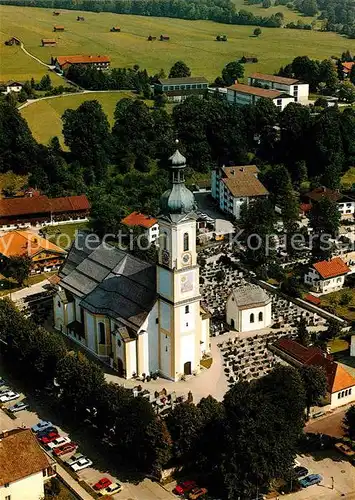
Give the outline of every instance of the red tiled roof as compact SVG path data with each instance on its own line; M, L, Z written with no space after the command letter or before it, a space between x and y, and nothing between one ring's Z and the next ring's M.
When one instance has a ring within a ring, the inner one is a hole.
M276 83L278 83L286 85L291 85L299 82L299 80L298 79L282 77L273 75L258 73L257 72L252 74L251 73L250 78L251 78L259 80L268 81Z
M275 346L296 360L303 364L308 364L315 356L319 354L323 356L322 351L318 348L315 347L307 348L296 342L290 339L286 338L280 338L275 344Z
M305 298L305 300L316 305L319 305L321 302L321 300L317 297L311 294L307 294L304 298Z
M345 73L350 73L350 72L352 68L355 63L355 62L343 62L342 65L343 68Z
M102 63L108 63L110 62L110 58L111 57L98 55L99 56L87 55L76 55L72 56L58 56L56 59L59 65L62 66L66 64L81 64Z
M307 193L306 196L307 197L312 200L317 201L321 200L323 198L327 198L331 200L336 202L337 201L342 197L342 195L339 191L335 191L325 187L318 187Z
M312 206L310 203L304 203L300 204L300 210L302 213L306 213L311 210Z
M34 197L8 198L0 199L0 218L24 215L32 215L46 213L72 212L86 210L90 210L90 203L85 195L49 199L46 195Z
M127 216L123 219L120 222L128 226L138 226L146 228L150 228L158 222L156 218L139 213L135 211Z
M233 90L240 93L258 96L260 97L269 98L273 99L281 96L284 92L278 90L274 90L264 89L257 87L255 87L248 85L237 83L227 88Z
M330 278L343 275L349 272L351 270L344 261L339 257L337 257L329 261L324 261L318 262L313 264L313 268L318 272L320 276L324 279Z

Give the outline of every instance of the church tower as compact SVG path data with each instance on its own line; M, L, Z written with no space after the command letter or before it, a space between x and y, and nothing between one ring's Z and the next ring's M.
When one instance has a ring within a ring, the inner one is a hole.
M172 187L163 194L160 201L159 233L159 259L157 269L158 314L159 328L158 344L160 373L170 379L179 380L184 375L196 374L200 369L200 361L204 352L209 351L209 320L200 305L199 276L199 266L197 265L195 200L191 191L185 187L184 172L186 165L186 159L177 149L174 154L169 158Z

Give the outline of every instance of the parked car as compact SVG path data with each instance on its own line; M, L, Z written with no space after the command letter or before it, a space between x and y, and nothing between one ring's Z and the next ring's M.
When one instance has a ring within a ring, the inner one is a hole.
M310 474L304 478L299 480L300 485L304 488L306 488L312 485L319 484L323 479L323 477L319 474Z
M42 420L35 425L31 428L33 432L37 433L38 432L42 431L50 427L53 427L53 425L50 421L46 421Z
M13 413L15 413L29 408L29 405L23 402L20 402L8 408L9 411Z
M8 391L0 396L0 402L3 403L15 400L19 398L21 396L17 393L12 391Z
M52 441L48 444L48 448L51 450L59 446L70 443L71 441L71 439L70 438L66 436L62 436Z
M120 483L113 483L107 487L103 490L101 492L102 495L108 495L118 493L120 490L121 492L122 487Z
M178 484L177 485L172 492L180 496L184 495L184 494L188 493L193 489L197 487L197 485L195 481L191 480L187 480L183 482Z
M353 456L355 455L355 451L349 446L343 443L339 443L341 442L335 444L335 448L340 452L349 457Z
M93 463L91 460L84 456L84 457L79 459L79 460L74 462L71 466L71 469L75 472L79 471L91 466Z
M307 476L307 475L309 472L307 468L302 466L298 466L294 468L295 473L298 478L303 478L301 477Z
M55 427L49 427L45 430L41 431L37 433L36 434L37 439L39 439L46 436L50 433L55 433L59 434L58 429Z
M98 482L93 485L93 488L96 490L101 490L105 488L106 488L112 484L112 481L109 479L105 477L102 477Z
M56 432L51 432L46 435L40 438L39 439L39 440L42 444L47 445L52 442L59 438L61 436Z
M79 452L75 454L69 459L68 459L66 463L70 466L72 466L74 463L83 458L85 458L83 454Z
M76 443L70 442L57 447L54 449L53 450L53 454L56 456L61 456L65 454L69 453L73 451L77 448L77 444Z
M191 500L196 500L201 497L205 495L207 493L207 489L206 488L202 488L196 487L198 488L194 488L190 493L188 498Z

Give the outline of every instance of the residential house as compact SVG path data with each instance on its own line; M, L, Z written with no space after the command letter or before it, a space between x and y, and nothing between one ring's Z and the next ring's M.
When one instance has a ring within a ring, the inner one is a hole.
M355 213L355 198L351 195L344 194L337 190L332 190L323 186L316 188L309 192L304 196L306 202L311 205L319 202L321 199L326 198L332 201L337 203L338 208L341 214L342 219L346 219L353 218Z
M109 68L110 64L110 57L106 56L96 55L98 56L88 55L76 55L72 56L58 56L52 58L51 63L55 67L57 71L63 71L67 69L71 65L90 66L94 66L98 69L105 69Z
M252 331L262 329L271 326L272 320L272 302L271 298L264 289L256 285L248 284L243 286L233 289L227 300L226 307L226 320L233 330L244 332Z
M155 95L164 93L167 97L169 101L180 102L186 99L187 97L192 95L202 97L208 91L208 82L206 78L202 77L183 77L181 78L173 78L159 79L157 83L154 86L154 91Z
M7 94L11 92L15 92L17 93L21 91L23 87L22 83L21 83L17 81L9 80L11 81L6 82L5 87L6 85L6 91L3 93Z
M31 269L31 274L38 274L42 272L47 272L59 269L63 263L66 255L66 251L48 240L39 236L38 234L25 230L15 230L0 235L0 263L5 264L8 258L18 256L26 256L30 257L32 262Z
M349 77L352 68L355 63L354 61L350 61L352 62L342 62L343 75L345 78Z
M228 213L238 219L240 218L241 208L244 204L248 205L257 198L268 196L268 192L258 178L259 169L254 165L248 165L246 166L239 166L223 167L212 170L211 191L212 197L217 201L219 208L223 211Z
M50 224L55 225L70 222L80 222L87 221L90 209L90 203L85 195L54 198L49 198L43 194L38 196L29 196L13 198L4 198L0 199L0 230L7 230L30 227L31 226L41 226Z
M197 263L195 202L193 194L184 184L185 159L177 150L170 158L172 185L162 196L160 202L159 228L160 240L157 265L140 259L106 242L80 231L59 274L61 279L54 300L54 320L55 328L71 338L103 361L111 365L122 376L126 378L158 372L166 378L176 381L187 375L196 374L200 371L200 360L210 350L209 333L209 314L202 308L199 286L199 267Z
M110 31L113 32L120 32L121 30L122 29L118 26L115 26L111 28Z
M309 95L309 83L304 83L297 79L291 78L287 78L273 75L258 73L252 73L248 79L248 84L252 86L261 86L268 89L281 91L293 97L295 102L303 103L308 105Z
M0 435L0 500L38 500L44 497L44 483L56 475L55 468L56 466L53 460L40 446L34 435L30 429L17 428L11 431L3 431Z
M332 408L344 405L355 401L355 378L341 365L333 360L330 356L323 352L318 348L312 347L308 348L288 338L281 338L269 348L275 353L291 365L297 368L304 366L317 366L321 367L325 370L327 381L327 398L329 403Z
M160 41L168 41L170 40L170 36L166 34L161 34L160 37Z
M42 47L53 46L55 46L57 42L56 41L55 39L43 39L41 40L42 46Z
M227 88L227 100L230 104L237 105L248 105L255 104L262 98L271 100L281 112L289 103L294 102L294 98L283 91L266 89L243 84L236 83Z
M120 221L121 223L127 226L132 228L134 227L138 227L142 228L150 244L157 239L159 235L159 227L158 220L151 216L142 214L135 211L130 214Z
M21 41L17 38L15 37L11 37L11 38L5 41L5 45L9 46L16 45L21 45Z
M65 31L65 29L63 25L56 25L53 27L53 31L56 32L61 32Z
M312 290L318 293L325 294L339 290L344 286L345 277L350 271L350 269L344 261L339 257L332 258L334 259L317 262L310 266L304 277L304 283L310 286Z

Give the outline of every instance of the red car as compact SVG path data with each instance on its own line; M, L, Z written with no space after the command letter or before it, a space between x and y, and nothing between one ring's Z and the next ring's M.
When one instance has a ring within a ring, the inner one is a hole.
M93 485L93 488L96 490L100 490L106 488L112 484L112 481L109 479L105 477L102 477L97 483Z
M188 493L197 486L196 482L192 480L187 480L177 485L173 491L176 494L181 496L187 493Z
M70 442L62 445L53 449L53 454L57 456L60 456L69 453L73 451L77 448L77 444L72 442Z
M56 439L60 437L60 435L56 432L51 432L44 436L38 440L43 444L47 444L52 442Z

